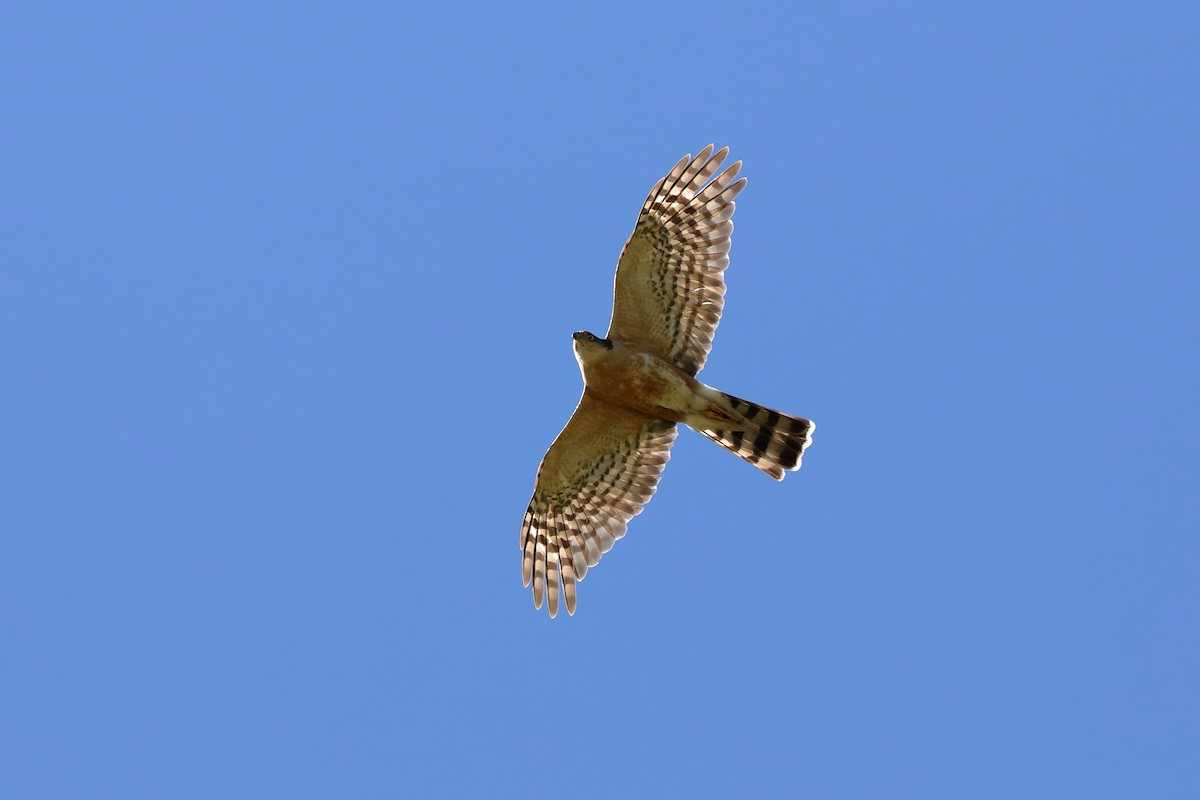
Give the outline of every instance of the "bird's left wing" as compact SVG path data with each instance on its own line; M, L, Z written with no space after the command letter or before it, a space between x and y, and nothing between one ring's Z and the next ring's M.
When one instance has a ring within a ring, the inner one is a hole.
M641 511L655 491L676 435L676 425L615 406L585 391L576 410L550 448L538 470L534 494L526 512L521 528L522 572L524 585L533 585L534 604L539 610L547 593L550 616L557 616L560 578L568 612L574 614L576 603L576 584L626 530L627 522Z
M710 144L694 158L685 155L649 194L619 261L615 278L613 314L608 336L625 339L695 375L705 362L723 306L725 291L723 273L729 262L728 255L736 197L746 184L745 178L734 180L742 162L736 162L712 178L728 155L728 147L714 153Z

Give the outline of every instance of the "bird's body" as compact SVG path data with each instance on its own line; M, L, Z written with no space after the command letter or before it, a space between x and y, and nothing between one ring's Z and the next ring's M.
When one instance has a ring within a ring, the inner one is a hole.
M617 406L663 420L682 422L690 412L697 411L700 383L673 364L617 338L602 340L584 332L575 336L574 350L581 369L586 390L593 392L596 397Z
M576 584L626 530L626 524L653 495L680 422L686 424L780 481L788 470L798 469L815 425L809 420L790 416L715 390L694 378L705 362L723 306L734 198L745 185L745 178L732 182L740 166L738 161L708 183L728 153L727 147L714 155L711 144L694 159L686 155L650 193L620 260L615 281L613 318L605 338L583 331L574 333L574 349L586 385L578 407L539 467L535 491L522 523L523 581L532 585L537 608L548 595L551 617L558 611L560 582L569 614L575 612Z

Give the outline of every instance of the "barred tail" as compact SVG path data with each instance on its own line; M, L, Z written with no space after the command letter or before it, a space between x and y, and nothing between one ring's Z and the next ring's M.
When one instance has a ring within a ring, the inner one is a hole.
M808 419L793 417L723 393L716 392L728 405L732 419L727 423L718 423L713 419L705 419L702 425L693 425L699 432L776 479L782 480L786 471L799 470L805 449L810 445L815 423Z

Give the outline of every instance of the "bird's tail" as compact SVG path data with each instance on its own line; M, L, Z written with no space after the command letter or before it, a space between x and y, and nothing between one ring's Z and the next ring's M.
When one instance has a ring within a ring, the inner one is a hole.
M688 416L687 423L702 434L778 480L782 480L786 471L799 470L804 452L810 443L815 425L811 420L791 416L712 389L710 398L724 408L711 408L709 414Z

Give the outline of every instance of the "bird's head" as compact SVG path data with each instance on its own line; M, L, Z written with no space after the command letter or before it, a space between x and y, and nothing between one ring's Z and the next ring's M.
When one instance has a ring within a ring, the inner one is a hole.
M613 342L609 339L604 339L586 331L578 331L572 334L574 351L577 357L581 360L589 359L605 351L613 349Z

